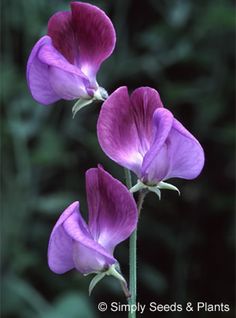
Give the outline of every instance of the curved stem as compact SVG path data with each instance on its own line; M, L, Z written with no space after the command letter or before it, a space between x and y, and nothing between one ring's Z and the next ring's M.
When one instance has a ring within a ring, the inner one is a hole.
M136 305L137 293L137 228L136 228L130 237L129 242L129 288L131 295L129 299L129 306ZM146 195L146 191L140 191L137 205L138 209L139 216L140 214L145 195ZM125 172L126 184L129 189L132 187L131 172L127 169L125 169ZM131 318L135 318L136 316L136 312L134 311L129 311L128 317Z

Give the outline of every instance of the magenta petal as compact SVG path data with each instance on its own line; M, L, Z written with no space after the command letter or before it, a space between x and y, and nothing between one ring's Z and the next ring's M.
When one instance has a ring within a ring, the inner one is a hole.
M139 150L141 147L140 142L132 112L132 107L129 98L127 87L120 87L110 95L108 99L104 102L99 115L97 126L98 139L101 147L106 154L113 160L119 164L133 171L138 175L140 174L141 166L143 157Z
M121 182L114 178L100 167L98 168L89 169L86 173L86 184L87 198L89 210L89 226L91 233L96 240L111 253L116 245L129 237L137 225L138 214L135 202L128 190Z
M165 179L175 177L186 179L193 179L197 177L200 173L204 165L204 152L200 144L197 140L178 120L174 119L172 128L170 132L167 140L168 146L168 155L170 159L170 166L169 171Z
M134 90L130 97L132 108L133 121L134 121L139 139L140 144L139 149L143 156L147 152L150 147L153 137L153 114L157 108L164 108L160 98L159 93L155 90L151 88L147 87L141 87L135 90Z
M148 152L146 154L144 158L142 169L142 180L145 182L152 183L154 184L162 180L166 175L168 173L169 165L168 147L165 143L171 129L173 122L173 116L170 111L164 108L160 108L155 111L153 117L153 121L152 121L154 129L153 136L153 141Z
M152 119L154 111L162 105L159 95L155 90L147 87L143 87L135 90L129 100L128 92L126 87L121 87L114 92L104 103L100 112L97 128L99 142L103 150L112 160L129 169L141 177L141 168L144 155L148 150L152 141L153 126L152 125Z
M74 64L76 58L77 52L77 45L78 45L76 36L75 36L72 24L71 12L66 11L64 12L58 12L53 15L49 20L48 25L48 34L52 39L53 45L57 51L61 53L69 63Z
M62 214L54 227L50 237L48 249L48 260L49 268L54 272L58 274L64 273L74 268L73 253L73 240L66 232L63 226L64 221L76 210L79 204L78 202L75 202L69 206Z
M71 7L72 13L68 12L60 12L52 16L48 25L48 33L52 38L54 47L71 63L77 65L90 79L94 84L96 81L96 73L100 65L113 51L115 43L115 32L111 22L104 12L95 6L86 3L78 2L72 2Z
M110 56L114 49L116 38L115 31L112 23L105 13L97 7L86 3L78 2L71 2L72 18L72 22L74 30L78 37L79 53L79 64L83 72L90 77L95 77L101 63Z
M47 65L41 62L38 56L39 52L43 46L50 42L50 37L44 36L36 43L32 51L28 60L27 67L27 80L29 88L34 99L40 103L45 105L50 104L60 99L60 97L56 94L51 85L49 79L49 70Z

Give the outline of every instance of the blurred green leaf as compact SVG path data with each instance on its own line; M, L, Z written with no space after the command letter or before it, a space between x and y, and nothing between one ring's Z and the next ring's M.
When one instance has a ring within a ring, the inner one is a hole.
M69 293L67 294L62 294L60 298L58 298L54 304L52 309L42 314L41 318L63 318L67 317L72 318L78 318L78 316L85 318L95 318L96 316L93 310L92 309L92 305L88 298L83 295L84 294L78 293Z

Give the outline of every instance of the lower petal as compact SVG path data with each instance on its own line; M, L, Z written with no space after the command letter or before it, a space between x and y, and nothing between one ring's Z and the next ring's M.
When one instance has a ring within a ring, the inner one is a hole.
M167 175L169 168L169 158L168 147L166 143L167 138L171 129L173 122L173 116L171 112L164 108L159 108L154 112L153 119L153 140L149 150L145 155L142 167L142 179L141 179L144 183L151 184L156 184L162 180Z
M159 183L160 181L164 179L167 174L169 169L169 165L168 150L166 144L165 144L160 148L159 149L158 154L156 154L156 150L155 148L150 150L148 154L151 157L153 152L154 154L153 158L152 160L148 166L148 167L143 169L142 179L140 180L145 183L151 185L155 185Z
M200 144L194 136L189 132L184 127L178 120L174 119L173 125L167 140L168 144L168 151L170 159L170 168L168 173L165 179L176 177L187 179L193 179L197 177L200 173L203 167L204 163L204 152Z
M79 209L79 202L74 202L61 215L54 228L50 237L48 249L48 263L51 270L57 274L61 274L67 272L75 267L84 274L100 271L105 267L115 263L116 261L112 255L104 249L101 245L94 241L93 237L92 237L87 225L81 215Z
M91 251L91 249L78 242L74 242L73 249L73 259L75 266L76 269L83 274L96 273L104 271L108 265L105 259L101 254L94 251Z
M84 274L88 274L94 272L102 271L106 267L115 263L116 261L112 254L113 253L108 252L105 248L95 241L89 230L87 225L81 215L77 206L75 211L67 218L63 224L63 227L68 235L72 238L73 242L73 255L74 265L78 270Z
M52 232L49 240L48 253L48 264L50 269L54 272L58 274L62 274L74 268L73 253L73 242L72 238L68 235L63 227L64 222L74 211L78 207L78 202L75 202L68 207L62 214L58 220Z
M35 45L31 53L27 63L27 80L29 88L34 99L38 102L45 105L51 104L60 99L61 98L57 94L53 89L50 83L49 78L49 69L47 64L41 62L39 58L38 59L38 54L40 50L44 45L48 43L49 39L46 35L40 39Z
M53 66L49 67L49 73L50 83L55 92L63 99L67 100L71 100L79 98L87 98L91 97L89 96L85 87L84 82L82 78L72 73L70 73Z

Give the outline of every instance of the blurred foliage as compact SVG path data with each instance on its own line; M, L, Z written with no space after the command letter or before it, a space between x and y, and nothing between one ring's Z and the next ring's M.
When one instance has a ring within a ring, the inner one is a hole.
M159 91L164 103L202 143L206 154L206 165L199 179L190 181L178 180L173 181L181 190L181 198L177 197L175 193L165 192L160 203L152 193L147 196L139 227L138 256L139 264L138 299L142 304L154 301L161 303L205 301L209 303L230 303L231 310L226 317L233 317L235 293L234 216L234 179L235 175L234 154L235 130L234 126L235 44L235 13L233 1L204 0L158 0L134 1L129 0L111 1L90 1L104 9L113 21L117 32L117 45L113 55L101 68L98 77L99 83L110 92L122 85L127 85L131 91L140 86L151 86ZM25 77L25 67L30 50L40 36L45 35L48 18L57 10L68 10L69 1L2 0L2 35L1 98L3 107L1 113L1 151L2 229L2 317L15 318L61 318L126 317L126 313L99 313L96 307L99 301L125 301L116 281L109 277L100 283L89 299L87 292L90 277L86 278L74 271L61 276L49 272L46 259L48 236L59 215L73 200L79 199L86 216L86 205L84 183L84 172L100 163L115 176L123 181L123 171L107 158L99 148L96 135L96 122L100 105L96 104L81 111L73 121L71 115L71 103L63 101L47 107L39 105L33 100L27 88ZM117 248L116 255L126 276L128 275L128 245L126 241ZM159 312L158 317L185 317L186 313L167 313ZM207 317L207 313L195 313L192 317ZM213 317L224 317L224 313L215 312ZM151 313L147 312L142 316L149 317Z

